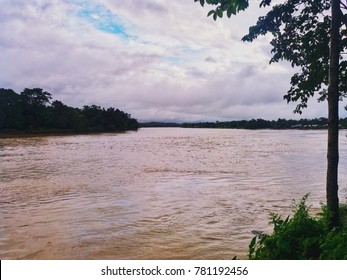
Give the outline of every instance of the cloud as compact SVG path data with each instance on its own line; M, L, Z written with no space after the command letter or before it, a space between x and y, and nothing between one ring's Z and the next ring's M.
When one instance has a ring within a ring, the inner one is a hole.
M183 0L170 1L158 0L126 1L116 0L35 0L29 1L3 0L0 12L0 60L2 64L0 71L0 87L11 88L19 92L25 87L41 87L51 92L54 98L58 99L71 106L81 106L87 104L95 104L106 107L116 107L130 113L141 121L152 120L176 120L183 121L261 118L276 119L280 117L293 117L294 103L288 106L282 97L289 88L289 82L293 69L286 63L269 65L270 53L269 38L263 37L251 43L240 42L241 37L246 34L250 25L255 22L261 10L256 7L232 19L223 19L216 22L206 16L208 9L202 9L196 2ZM305 118L326 115L326 105L313 103L305 114Z

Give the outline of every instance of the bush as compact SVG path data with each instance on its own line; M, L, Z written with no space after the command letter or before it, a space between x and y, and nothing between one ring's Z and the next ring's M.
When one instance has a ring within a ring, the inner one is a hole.
M321 245L321 254L319 258L324 259L347 260L347 209L346 205L344 206L340 206L340 211L341 229L335 229L329 232L327 232L325 236Z
M297 204L293 217L288 216L284 221L279 214L270 213L270 224L273 224L273 233L269 235L258 231L254 231L255 236L252 240L249 246L249 259L258 260L299 260L322 259L347 259L347 226L329 231L327 225L327 212L324 206L322 213L316 217L309 216L309 208L306 203L308 195L305 195L301 201ZM341 208L341 217L345 216L346 210Z

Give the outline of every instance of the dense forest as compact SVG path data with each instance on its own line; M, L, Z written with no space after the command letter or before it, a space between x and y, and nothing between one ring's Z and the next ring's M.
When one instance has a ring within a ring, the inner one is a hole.
M322 129L327 128L328 118L305 119L295 120L278 119L270 121L262 119L243 120L219 122L182 123L184 124L153 122L140 124L128 114L118 109L110 108L106 109L95 105L85 106L81 109L68 106L57 100L51 102L52 96L50 93L39 88L30 89L26 88L19 94L11 89L0 88L0 134L17 133L58 133L63 132L70 133L112 132L131 130L135 130L140 127L173 127L196 128L222 128L245 129L296 129L300 128L305 129ZM340 128L347 129L347 118L340 119Z
M296 120L290 119L288 120L280 118L277 120L273 120L271 121L262 119L240 120L220 122L207 122L185 123L182 124L178 123L152 122L142 123L139 125L142 127L172 127L195 128L209 128L242 129L327 129L328 119L323 117L322 118L308 119L304 119ZM340 119L340 129L347 129L347 118L343 118L345 119Z
M0 88L0 133L49 133L70 132L75 133L104 132L112 132L138 129L139 125L136 119L130 117L131 115L117 109L112 108L105 109L95 105L85 106L82 109L70 107L57 100L51 102L52 96L50 93L39 88L30 89L26 88L19 94L11 89Z
M312 119L288 120L279 118L278 120L273 120L271 121L262 119L242 120L238 121L216 122L208 122L190 123L186 123L182 124L182 127L199 128L222 128L245 129L324 129L328 127L328 118L320 118ZM340 119L340 128L345 129L347 128L347 118L343 118L345 119Z

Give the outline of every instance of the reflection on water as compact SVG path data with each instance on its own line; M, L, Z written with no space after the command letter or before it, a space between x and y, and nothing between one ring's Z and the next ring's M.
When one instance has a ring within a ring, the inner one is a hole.
M120 134L0 139L0 216L0 259L232 259L235 255L245 259L252 230L270 230L267 223L270 210L288 214L293 199L300 199L305 193L311 193L309 202L316 208L325 201L326 131L215 130L197 129L148 129ZM341 167L346 165L347 147L344 130L341 134ZM342 201L346 200L346 172L341 168L340 181L340 196Z

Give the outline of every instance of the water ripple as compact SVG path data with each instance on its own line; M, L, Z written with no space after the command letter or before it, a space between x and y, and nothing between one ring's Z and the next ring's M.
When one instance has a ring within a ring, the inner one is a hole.
M325 199L325 189L326 131L267 131L183 129L143 129L135 133L76 136L0 139L1 172L0 177L0 259L232 259L235 255L245 259L253 230L269 231L268 219L270 211L275 211L286 215L291 213L292 199L299 199L306 193L311 192L310 201L316 211ZM340 170L341 197L347 197L346 170ZM347 156L347 142L341 142L341 164L345 163Z

